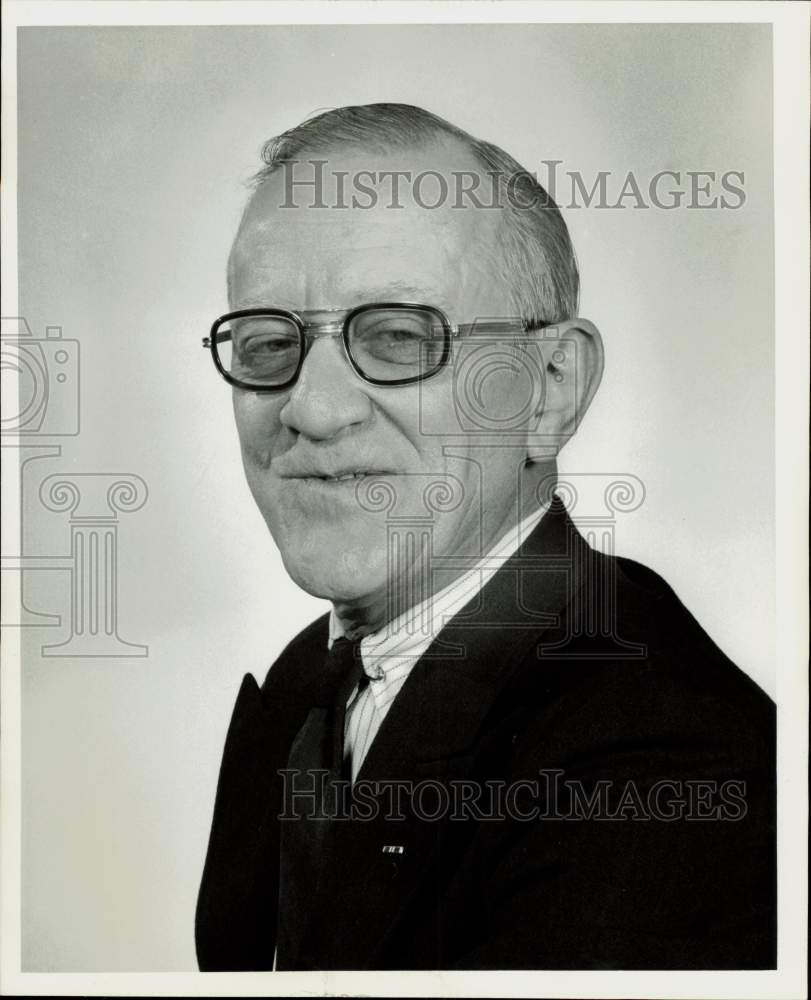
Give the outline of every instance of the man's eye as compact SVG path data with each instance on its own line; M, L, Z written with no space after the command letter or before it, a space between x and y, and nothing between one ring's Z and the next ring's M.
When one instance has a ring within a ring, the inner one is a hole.
M297 349L297 341L287 336L267 335L246 337L237 342L235 346L238 354L243 358L257 358L274 356L280 353Z
M400 344L412 344L420 342L431 337L431 329L423 324L406 320L397 320L372 324L363 329L354 331L354 339L365 344L386 343L393 345Z
M430 335L430 331L416 327L409 327L402 325L397 325L373 331L372 335L383 340L388 340L394 343L401 342L401 343L417 341L421 340Z
M355 330L351 338L351 347L360 365L368 370L376 370L373 366L381 364L401 368L408 366L416 370L431 363L436 346L442 341L435 341L430 323L423 322L417 317L393 317L366 325L363 329ZM380 374L386 374L385 369L380 369Z

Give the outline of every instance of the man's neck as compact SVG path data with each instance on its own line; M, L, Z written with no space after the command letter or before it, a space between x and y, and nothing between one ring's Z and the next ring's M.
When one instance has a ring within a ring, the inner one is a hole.
M334 612L346 636L352 640L377 632L385 626L447 587L469 570L523 520L538 511L545 498L551 501L557 465L552 461L544 463L529 463L523 471L520 490L507 511L498 518L483 518L483 542L480 553L465 555L451 571L445 569L440 573L435 572L430 564L438 554L427 550L428 543L413 557L396 577L389 578L386 588L350 602L333 601ZM446 557L459 554L454 552L439 553Z

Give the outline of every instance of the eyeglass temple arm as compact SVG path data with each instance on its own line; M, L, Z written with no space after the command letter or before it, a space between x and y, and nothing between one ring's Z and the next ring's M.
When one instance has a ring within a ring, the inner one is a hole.
M451 331L454 336L458 336L478 331L482 332L495 333L528 332L549 327L551 324L543 321L533 322L525 320L502 321L485 319L481 321L468 324L461 324L451 327Z
M218 344L223 343L231 339L231 333L229 329L225 331L218 331L213 341ZM208 336L202 338L202 347L205 349L210 349L212 345L212 337Z

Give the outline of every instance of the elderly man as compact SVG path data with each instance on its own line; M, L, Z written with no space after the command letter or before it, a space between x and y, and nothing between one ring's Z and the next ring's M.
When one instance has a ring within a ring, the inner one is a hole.
M564 221L544 189L507 154L416 107L383 104L331 110L270 141L228 261L230 312L216 321L206 345L230 385L247 481L294 582L330 602L333 609L290 641L261 684L245 675L226 741L195 927L202 970L478 968L767 968L775 964L774 718L771 700L716 647L660 576L636 563L596 552L576 530L555 490L556 454L577 428L600 382L604 354L597 328L577 316L578 272Z

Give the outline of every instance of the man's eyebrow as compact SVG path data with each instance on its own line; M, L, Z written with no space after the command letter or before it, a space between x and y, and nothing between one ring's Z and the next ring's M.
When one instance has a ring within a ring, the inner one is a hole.
M426 304L434 304L439 297L436 289L423 287L418 288L406 282L396 281L378 286L367 286L358 299L359 304L361 299L365 302L401 300L414 301Z
M295 309L295 305L292 302L288 304L285 298L271 295L267 296L256 297L252 296L240 301L239 306L240 309L261 309L265 308L288 309Z

